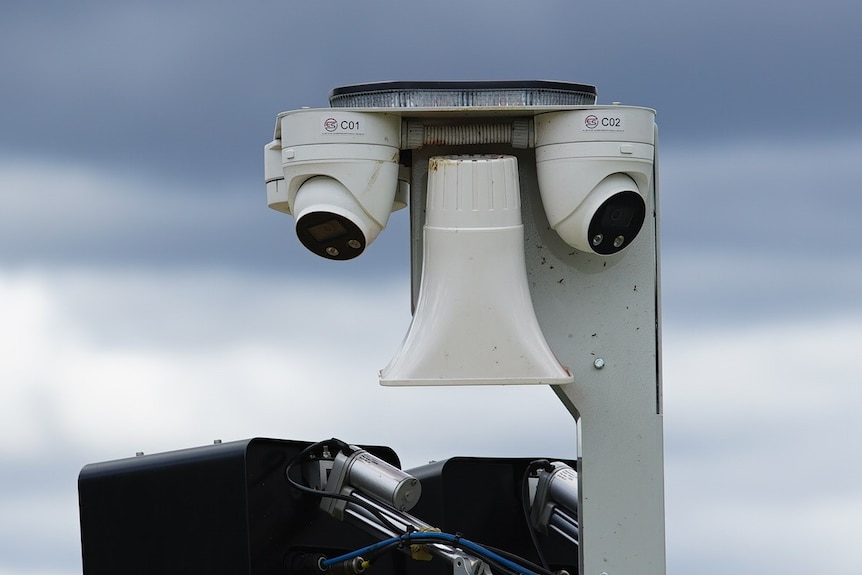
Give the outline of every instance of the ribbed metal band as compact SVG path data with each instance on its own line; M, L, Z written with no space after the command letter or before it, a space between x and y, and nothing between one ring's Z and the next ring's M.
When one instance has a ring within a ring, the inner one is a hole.
M596 88L589 85L551 81L498 81L494 82L384 82L354 85L335 88L330 95L330 106L336 108L421 108L450 107L539 107L577 105L592 105L596 103Z

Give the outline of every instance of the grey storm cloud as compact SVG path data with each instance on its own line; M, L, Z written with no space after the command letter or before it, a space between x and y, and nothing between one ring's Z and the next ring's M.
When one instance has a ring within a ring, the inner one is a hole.
M615 100L658 108L661 152L664 242L666 252L738 249L746 255L769 251L770 256L857 254L849 227L854 205L852 167L862 120L856 110L862 79L851 71L862 44L852 25L862 13L859 3L712 3L700 5L667 1L610 7L595 3L545 2L530 7L528 18L516 4L440 2L426 10L411 10L398 2L365 2L346 11L342 2L236 4L183 2L136 6L106 2L80 4L19 2L5 11L0 27L0 72L6 79L0 112L0 148L18 179L31 170L24 189L5 170L0 255L3 261L140 265L197 265L266 268L300 260L310 274L339 274L306 254L292 238L291 221L265 208L262 183L262 147L271 137L277 112L302 106L325 106L329 90L338 85L388 79L548 78L594 83L603 102ZM404 267L404 214L394 214L387 229L359 267L376 272ZM73 177L78 169L110 173L108 180L84 183ZM774 144L793 144L790 156Z
M615 100L657 108L665 139L699 137L729 139L775 133L839 134L861 128L854 106L862 93L862 80L854 71L860 44L854 25L862 15L860 4L844 0L824 5L773 1L751 5L740 2L697 4L666 1L610 7L600 3L544 2L525 8L516 4L439 2L422 9L408 9L403 3L365 2L346 11L341 2L236 4L180 2L146 6L98 2L70 6L62 3L19 3L5 11L0 28L0 69L5 79L1 117L0 148L74 159L104 158L132 168L168 172L190 180L214 182L236 175L251 176L260 168L259 147L269 138L276 112L305 105L323 106L331 88L346 84L389 79L477 79L548 78L597 84L601 101ZM817 103L829 106L819 114L812 106Z

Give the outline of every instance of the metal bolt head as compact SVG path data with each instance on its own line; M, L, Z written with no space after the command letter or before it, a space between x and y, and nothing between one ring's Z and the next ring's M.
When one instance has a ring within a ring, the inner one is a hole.
M599 370L603 369L605 365L605 361L601 358L596 358L593 363L595 369Z

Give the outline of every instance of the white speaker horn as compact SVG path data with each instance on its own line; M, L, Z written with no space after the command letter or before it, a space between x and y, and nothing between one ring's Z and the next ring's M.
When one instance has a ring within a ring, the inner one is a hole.
M513 156L482 155L432 157L429 163L423 266L418 300L412 322L400 349L388 366L380 372L380 383L386 386L564 384L572 382L572 373L560 363L548 345L536 318L527 283L517 161Z

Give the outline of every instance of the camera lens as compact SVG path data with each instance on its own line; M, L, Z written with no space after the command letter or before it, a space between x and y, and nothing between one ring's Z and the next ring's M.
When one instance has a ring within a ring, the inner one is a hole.
M296 227L297 236L303 245L312 252L327 259L340 260L348 260L360 255L364 250L366 243L364 235L358 226L346 217L334 213L322 212L309 212L297 220Z
M319 242L325 241L346 233L347 231L339 221L333 218L322 223L309 227L308 231L315 240Z
M592 245L594 251L599 254L610 255L619 252L634 240L641 228L645 219L646 206L642 197L637 192L626 190L615 194L603 202L596 211L589 225L588 237L593 238ZM595 242L598 237L602 241Z

